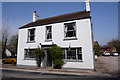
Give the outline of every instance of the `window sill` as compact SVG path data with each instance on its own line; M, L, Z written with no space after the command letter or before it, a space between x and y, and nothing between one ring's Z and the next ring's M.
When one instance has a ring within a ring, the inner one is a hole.
M35 60L35 58L28 58L26 59L22 59L25 60Z
M68 60L64 59L65 62L84 62L81 60Z
M45 42L51 42L53 40L45 40Z
M28 43L35 43L35 41L27 41L29 42L25 42Z
M64 41L69 40L77 40L76 36L75 38L67 38L63 39Z

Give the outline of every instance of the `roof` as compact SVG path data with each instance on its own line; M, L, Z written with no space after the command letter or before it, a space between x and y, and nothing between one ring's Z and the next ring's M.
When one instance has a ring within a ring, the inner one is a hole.
M101 48L111 48L115 46L112 45L105 45L101 46Z
M74 20L87 18L91 18L90 13L90 11L88 12L87 13L85 9L84 11L80 11L66 14L56 16L52 17L44 18L45 19L40 19L34 22L29 23L19 28L20 29L32 27L37 26L45 25L55 23L61 22Z

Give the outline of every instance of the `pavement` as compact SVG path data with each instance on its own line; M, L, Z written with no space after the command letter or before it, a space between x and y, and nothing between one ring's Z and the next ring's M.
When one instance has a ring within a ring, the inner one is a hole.
M3 64L2 66L2 70L7 70L22 71L30 72L39 73L48 74L52 74L59 75L57 74L62 75L76 75L80 76L82 75L91 76L95 77L93 76L100 77L118 77L118 57L111 57L113 56L105 57L102 56L97 58L99 59L96 61L95 62L96 71L86 70L82 70L68 69L53 69L50 67L42 69L44 68L40 68L26 67L19 67L15 65L7 64Z

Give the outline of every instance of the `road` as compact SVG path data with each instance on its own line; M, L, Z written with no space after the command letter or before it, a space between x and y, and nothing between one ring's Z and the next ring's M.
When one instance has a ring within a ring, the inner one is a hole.
M24 71L10 70L2 70L2 74L3 72L2 76L3 80L6 79L11 79L9 78L13 79L22 78L22 80L24 79L28 79L27 78L36 80L37 79L43 79L44 77L44 80L46 79L50 79L48 80L53 79L58 79L56 80L62 79L66 79L64 80L70 79L68 80L72 79L79 80L77 79L83 78L84 79L85 77L85 80L88 78L97 78L94 80L100 80L102 79L100 78L104 78L101 80L103 80L105 79L105 80L107 79L106 78L110 79L111 78L115 79L117 78L110 77L103 77L93 76L79 75L70 75L56 74L51 74L36 72L30 72Z
M92 78L92 80L99 80L103 79L101 80L106 80L106 78L111 78L108 80L117 80L112 78L115 78L113 77L104 77L106 76L102 77L104 76L100 77L101 76L95 76L95 74L101 74L99 75L109 74L117 77L118 75L118 57L116 56L100 56L102 57L98 57L98 59L95 63L96 71L91 73L89 74L91 75L87 75L83 74L78 76L79 75L71 75L55 74L48 74L50 73L46 74L48 73L35 72L19 71L11 70L3 69L2 76L3 80L5 79L6 80L8 77L8 80L9 80L10 77L12 80L14 80L12 79L18 80L18 78L22 78L22 79L23 80L23 78L30 78L28 79L30 80L32 79L35 80L39 79L38 80L40 79L43 80L47 79L45 80L50 80L51 78L51 80L55 79L58 80L62 78L62 80L65 80L63 79L68 80L66 79L70 80L74 80L73 79L77 80L81 80L79 79L82 78L82 80L85 78L85 80L89 79L88 80L90 79L88 78ZM14 65L9 64L5 64L1 66L3 66L3 68L9 68L13 69L18 68ZM44 78L46 79L43 79Z

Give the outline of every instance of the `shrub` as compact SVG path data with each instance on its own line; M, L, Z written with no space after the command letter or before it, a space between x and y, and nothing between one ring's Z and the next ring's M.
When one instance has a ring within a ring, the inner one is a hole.
M55 44L54 46L49 49L49 53L52 59L54 66L52 67L59 69L57 68L61 68L64 63L63 59L62 58L62 51L61 47L60 47Z
M57 59L53 61L53 65L54 63L53 68L58 69L60 69L64 63L65 62L61 59Z
M41 60L45 55L45 54L44 50L40 48L36 48L33 52L34 56L35 55L37 63L37 67L41 67Z

